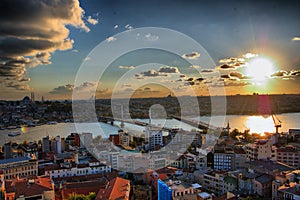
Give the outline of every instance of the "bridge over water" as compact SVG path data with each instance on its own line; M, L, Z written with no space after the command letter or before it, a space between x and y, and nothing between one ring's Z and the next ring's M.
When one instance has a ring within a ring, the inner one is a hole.
M161 127L153 125L154 124L149 125L149 123L143 122L133 119L123 119L114 117L106 117L102 116L97 119L101 122L110 123L113 125L115 120L121 122L121 127L124 126L124 123L135 124L133 125L144 126L150 126L153 128L161 128ZM217 127L201 121L195 120L189 118L177 116L171 116L171 118L181 121L194 127L197 128L205 130L211 129L214 130L219 130L223 128L221 127ZM170 131L172 130L172 128L162 127L163 130Z

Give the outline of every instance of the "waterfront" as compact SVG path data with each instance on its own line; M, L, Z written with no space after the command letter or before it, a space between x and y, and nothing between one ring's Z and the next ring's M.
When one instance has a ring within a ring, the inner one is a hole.
M55 125L45 125L33 127L23 127L19 129L11 130L0 130L0 146L9 141L23 142L24 140L29 141L37 141L48 135L54 137L58 135L65 137L73 132L77 132L76 128L74 123L59 123ZM204 122L209 122L211 121L212 125L217 125L213 123L218 121L218 125L220 120L224 120L224 127L229 122L232 129L235 128L239 129L241 131L250 128L251 131L258 130L262 125L264 128L261 132L271 131L275 131L272 119L270 116L266 118L259 116L237 115L229 115L224 118L223 116L214 116L212 122L211 117L207 116L201 116L200 120ZM300 124L299 121L300 117L300 113L287 113L283 114L275 115L282 123L282 128L278 131L283 132L287 132L289 128L300 128ZM111 134L117 134L118 128L109 124L101 123L100 124L102 130L96 130L92 128L91 124L87 123L83 125L85 132L92 132L94 137L101 135L106 138ZM162 124L169 128L182 128L185 130L190 130L195 127L185 124L173 119L168 119L163 121L159 120L152 120L152 123L157 125ZM143 132L144 127L140 127L136 125L129 124L125 124L125 128L129 131ZM14 131L20 131L23 133L19 136L13 137L9 137L8 133ZM147 122L149 120L141 120Z

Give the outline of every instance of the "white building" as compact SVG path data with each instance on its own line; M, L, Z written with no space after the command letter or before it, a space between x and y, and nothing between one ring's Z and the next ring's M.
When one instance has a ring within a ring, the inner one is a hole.
M163 146L163 137L162 130L160 129L153 128L147 127L146 130L146 142L150 143L149 144L149 149L151 150L155 150L156 145Z
M250 143L245 146L246 150L247 158L251 160L268 159L272 159L272 154L273 156L272 149L272 141L270 140L259 140L254 143Z

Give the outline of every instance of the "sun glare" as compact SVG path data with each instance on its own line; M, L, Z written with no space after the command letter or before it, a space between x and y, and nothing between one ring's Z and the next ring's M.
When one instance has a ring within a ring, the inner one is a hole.
M247 119L246 124L245 124L248 129L250 129L250 133L257 133L263 135L264 135L265 132L271 133L275 132L274 123L271 116L264 118L266 117L260 116L249 116Z
M257 57L253 59L248 63L248 66L246 70L246 75L250 77L253 81L256 84L260 84L265 83L265 82L270 75L271 75L275 72L273 63L268 59L266 58L261 57Z

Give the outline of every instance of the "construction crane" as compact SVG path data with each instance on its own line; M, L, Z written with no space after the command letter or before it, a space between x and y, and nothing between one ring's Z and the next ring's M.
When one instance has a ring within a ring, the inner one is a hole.
M273 114L272 113L272 117L274 124L274 125L276 129L276 133L279 133L279 131L278 131L280 127L281 129L281 124L282 122Z

